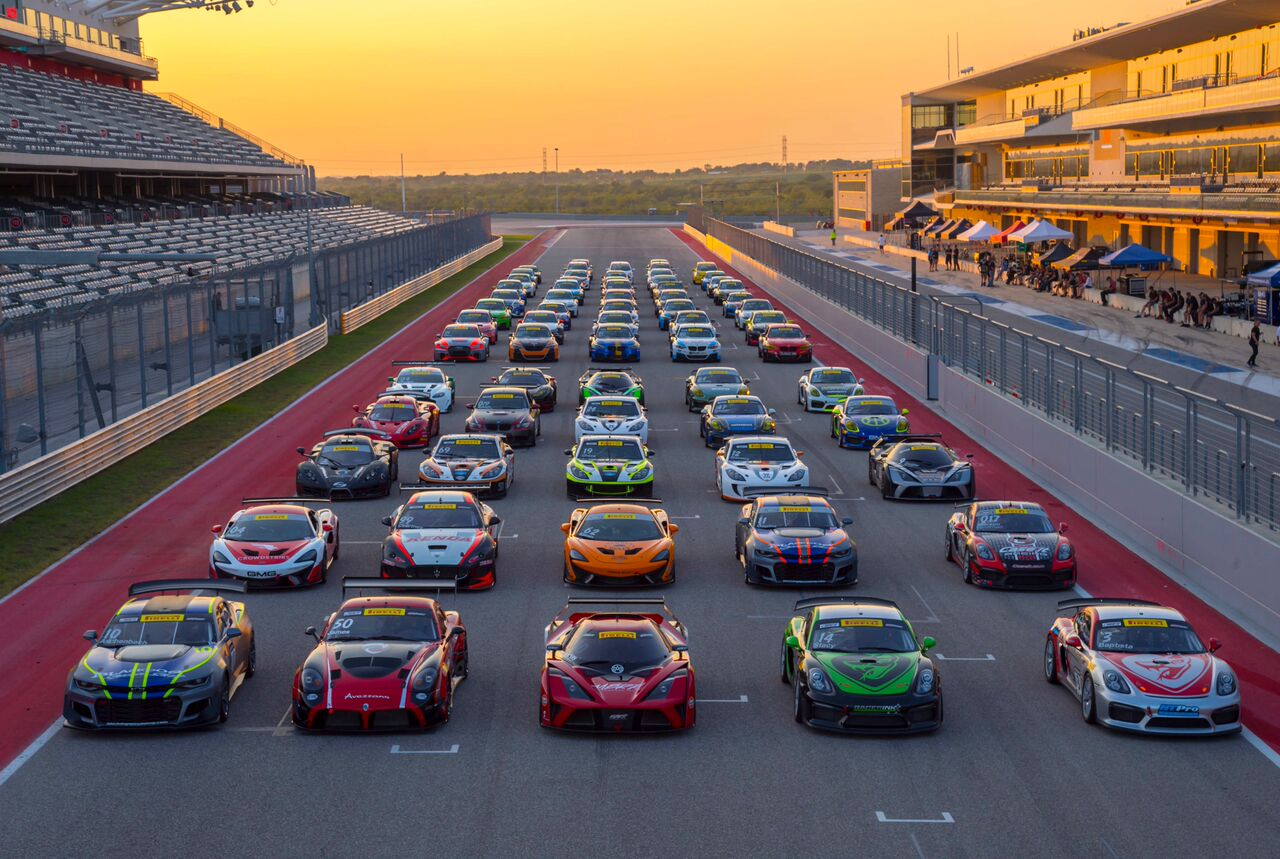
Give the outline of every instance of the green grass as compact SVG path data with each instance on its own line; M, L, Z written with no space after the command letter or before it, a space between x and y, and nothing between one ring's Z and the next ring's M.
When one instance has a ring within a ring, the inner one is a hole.
M378 346L414 318L445 299L525 244L528 236L505 236L502 248L346 336L333 337L323 349L116 464L0 526L0 595L6 594L81 545L246 434L308 390ZM202 539L203 535L174 535L179 539Z

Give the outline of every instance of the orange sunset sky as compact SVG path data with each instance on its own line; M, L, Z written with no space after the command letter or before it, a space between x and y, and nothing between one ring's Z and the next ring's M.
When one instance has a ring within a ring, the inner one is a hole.
M648 0L628 4L574 0L262 0L238 15L183 10L149 16L141 22L146 51L160 59L160 81L151 89L176 92L315 164L320 175L398 174L401 151L409 174L539 170L543 146L560 148L560 168L670 169L712 163L779 160L782 134L789 138L789 160L898 156L900 95L947 79L947 34L959 33L960 63L980 70L1063 44L1078 27L1134 22L1177 8L1178 0L1079 0L1045 3L1022 0L919 0L913 3L813 0L788 3Z

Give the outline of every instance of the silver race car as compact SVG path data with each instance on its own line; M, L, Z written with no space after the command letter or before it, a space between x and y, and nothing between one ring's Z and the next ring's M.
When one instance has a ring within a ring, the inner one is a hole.
M454 581L459 590L479 590L493 587L496 581L496 563L498 555L498 526L501 520L488 505L480 501L470 492L454 491L428 491L416 493L390 516L381 521L391 529L383 544L380 576L384 579L416 578Z
M449 489L464 490L493 497L505 497L514 479L514 451L501 435L493 434L465 433L442 436L419 467L419 483L412 485L402 484L400 489Z
M747 500L749 490L770 490L781 493L809 487L809 468L800 461L802 454L794 449L788 439L774 436L748 436L731 437L716 453L717 487L722 499L738 501Z
M873 444L868 455L868 482L880 489L883 498L894 500L973 500L976 496L976 479L969 455L961 457L943 444L937 434L884 436Z
M426 362L396 361L393 365L401 368L395 377L387 377L389 388L399 391L425 394L438 408L442 414L452 411L455 394L455 381L438 366L432 366Z

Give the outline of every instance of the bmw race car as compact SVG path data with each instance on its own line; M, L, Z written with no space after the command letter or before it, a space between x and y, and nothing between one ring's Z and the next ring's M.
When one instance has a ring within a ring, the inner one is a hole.
M742 289L732 291L720 290L722 310L722 315L727 318L734 318L741 304L752 297L751 293Z
M777 492L770 490L748 490L745 494L754 499L742 507L735 531L735 552L747 584L824 585L855 585L858 578L857 545L845 529L853 521L848 518L838 518L823 489L810 488Z
M1040 505L1032 502L1000 501L982 501L969 504L951 516L946 526L946 558L960 565L965 582L987 587L1042 589L1062 589L1075 587L1077 573L1076 559L1073 545L1064 535L1066 524L1055 527Z
M588 397L607 395L632 397L643 405L645 401L644 390L641 378L631 370L616 370L596 368L589 368L579 378L579 393L578 402L581 406Z
M410 485L401 484L401 489L449 489L469 491L478 496L505 497L514 479L514 452L501 435L463 434L442 435L431 452L418 467L419 484Z
M243 503L253 505L237 511L225 525L219 524L211 527L214 538L210 547L209 562L209 578L239 580L255 585L292 587L322 583L341 550L338 516L330 509L312 510L298 503L298 499L245 499Z
M552 328L547 325L522 322L511 334L508 345L508 361L522 360L558 362L560 355L560 350Z
M962 458L939 441L940 435L885 436L873 444L868 454L868 482L879 488L884 499L905 500L973 500L976 496L976 478L972 464L966 460L972 455Z
M508 303L498 298L490 297L479 299L476 303L475 308L489 313L492 321L498 330L509 330L512 325L512 317Z
M605 585L613 586L626 585L644 586L674 583L675 547L673 537L680 530L663 509L651 509L636 503L601 502L589 508L576 508L560 529L565 533L565 562L563 578L566 583L592 586Z
M890 397L858 395L849 397L837 405L831 413L831 435L842 448L868 448L881 438L909 434L908 409L899 409Z
M574 424L575 442L580 441L584 435L593 434L616 435L633 435L639 437L642 443L648 443L649 423L645 408L635 398L615 396L590 396L579 409Z
M799 325L789 324L771 325L764 329L757 341L758 356L765 362L773 361L778 362L788 361L812 363L813 357L812 344Z
M557 343L563 345L565 334L565 326L558 314L550 310L545 310L541 308L527 312L523 320L525 324L533 324L544 325L550 328Z
M370 429L339 429L325 432L321 441L308 450L300 446L295 449L304 459L297 467L295 478L296 494L302 497L327 498L331 500L389 496L393 482L398 479L398 449L386 433Z
M511 288L495 288L491 293L491 298L502 300L507 306L513 320L518 319L523 316L527 304L522 284L518 282Z
M512 276L531 276L536 284L542 283L542 272L538 266L531 264L523 264L512 269Z
M640 342L631 326L609 324L598 326L589 339L589 360L594 360L640 361Z
M401 368L395 377L387 377L387 381L393 389L425 395L436 405L440 413L447 413L452 411L456 388L454 379L438 367L428 366L427 362L397 361L393 365Z
M714 328L708 325L687 324L679 326L679 330L673 334L670 348L672 361L706 361L719 362L721 358L721 345Z
M488 361L491 342L481 334L479 326L452 324L445 327L434 343L434 361L439 362L446 360L461 361ZM497 326L509 328L510 324Z
M684 399L689 411L699 411L718 396L748 395L750 391L746 382L737 369L730 367L701 368L686 378Z
M344 578L343 604L328 617L321 631L309 626L305 633L315 639L316 645L295 671L292 687L291 720L301 730L357 731L423 729L446 723L451 716L455 688L466 677L468 660L466 632L457 611L445 611L435 596L456 589L453 582L402 582L390 587L380 578ZM354 591L382 591L377 595L348 596Z
M744 300L737 305L733 318L735 327L740 330L745 329L746 322L753 313L773 310L772 302L768 299L752 297Z
M784 324L788 322L784 312L775 310L753 311L746 320L743 327L746 345L758 346L758 340L764 329L771 325L778 324Z
M556 379L539 367L507 367L497 376L491 378L492 383L502 386L523 388L542 414L554 411L558 396Z
M116 612L100 635L92 629L83 634L91 648L68 674L62 718L66 727L87 730L109 730L183 728L219 724L228 720L231 699L256 669L255 631L244 604L226 599L222 594L245 594L245 583L202 580L159 580L135 583L128 588L129 600Z
M699 431L707 447L718 448L725 440L734 435L753 434L772 434L776 431L775 410L766 408L758 397L749 396L718 396L700 410Z
M654 472L651 461L652 453L637 436L623 435L583 435L572 448L565 449L565 454L571 457L566 469L566 492L572 498L597 495L618 496L633 495L652 497Z
M747 500L749 490L768 490L784 492L799 488L807 488L809 484L809 468L800 461L803 454L794 450L789 440L774 436L748 436L733 436L717 451L716 466L717 486L720 496L725 500Z
M808 412L829 412L850 396L858 396L864 393L863 384L864 380L857 377L848 367L817 367L807 371L798 380L798 402Z
M498 557L498 526L501 522L492 509L469 492L444 490L416 492L390 516L383 518L382 523L390 527L390 534L384 539L381 566L381 578L433 579L456 582L459 589L476 590L492 588L496 582L496 565Z
M386 433L391 442L401 449L426 446L440 430L440 411L430 399L416 397L413 393L400 394L385 392L374 402L363 409L358 405L351 406L356 415L352 423L354 428L373 429Z
M1233 733L1241 731L1241 698L1237 677L1227 663L1215 655L1221 643L1210 637L1206 647L1180 611L1157 603L1131 599L1089 598L1059 602L1058 614L1046 637L1043 662L1046 682L1065 685L1079 701L1083 720L1112 728L1151 734L1199 735Z
M668 330L668 340L674 339L679 328L685 325L696 325L714 328L715 325L706 311L696 309L692 310L683 310L676 313Z
M808 726L850 733L873 734L903 734L933 731L941 727L944 717L940 674L927 652L937 644L930 636L918 641L911 625L897 605L889 600L853 597L823 597L798 601L783 636L781 680L793 686L795 720Z
M689 659L686 629L661 598L600 600L571 598L545 629L546 655L541 677L540 722L543 727L564 730L637 733L682 730L694 727L696 714L695 676ZM607 606L621 606L623 610L600 610Z
M487 340L490 345L497 341L497 327L492 317L488 311L472 308L461 311L455 320L455 324L464 325L475 325Z
M540 409L532 400L525 388L513 386L499 386L484 389L475 402L465 407L472 412L463 426L466 433L498 433L509 441L522 440L530 447L537 445L537 438L541 433Z
M555 314L560 323L566 331L571 329L574 316L572 309L572 302L552 300L543 300L539 305L537 309L540 311L547 311Z

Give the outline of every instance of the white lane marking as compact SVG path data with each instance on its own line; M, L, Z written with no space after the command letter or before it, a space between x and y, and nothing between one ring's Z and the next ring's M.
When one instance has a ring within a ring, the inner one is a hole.
M838 483L834 475L830 473L828 473L829 478L831 483L835 490L835 494L839 496L843 496L843 490Z
M60 716L38 737L34 740L12 761L0 772L0 786L2 786L58 732L63 724Z
M711 699L697 698L696 702L700 704L711 703L739 703L744 704L749 703L747 695L744 694L735 699Z
M256 726L258 727L247 726L249 727L230 727L223 729L231 732L244 733L273 733L278 729L274 726L270 727Z
M383 545L383 541L358 541L342 539L341 544L345 546L348 545Z
M679 428L655 428L651 427L649 432L680 432Z
M458 754L460 746L454 743L448 750L432 750L402 749L399 744L393 744L390 748L390 754L395 755L445 755Z
M913 831L910 835L912 843L915 848L918 859L925 859L924 853L914 832Z
M904 824L953 824L955 821L951 813L944 811L940 819L898 819L888 818L884 811L875 811L877 821L881 823Z
M501 540L512 540L520 538L518 534L513 534L511 535L500 535L499 538Z
M1242 737L1253 746L1276 767L1280 767L1280 754L1259 737L1247 727L1242 727ZM3 776L0 776L0 784L3 784Z
M293 732L293 726L290 719L292 707L288 707L285 711L283 715L276 725L273 731L273 736L278 737L287 736Z
M693 514L695 515L681 516L670 516L669 518L673 520L687 520L691 519L696 520L701 518L700 514Z
M994 655L990 654L986 654L982 656L968 657L948 657L939 652L935 652L935 657L944 661L995 661Z
M751 381L762 381L762 380L758 372L753 370L751 378Z
M1116 851L1105 839L1101 839L1101 843L1108 853L1114 859L1120 859L1119 855Z

